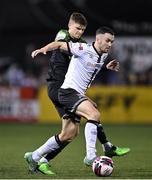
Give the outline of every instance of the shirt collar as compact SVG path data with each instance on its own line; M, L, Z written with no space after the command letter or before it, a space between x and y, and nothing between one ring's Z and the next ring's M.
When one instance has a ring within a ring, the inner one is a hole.
M94 45L96 43L94 42L93 41L92 45L95 51L98 55L100 58L102 54L99 54Z

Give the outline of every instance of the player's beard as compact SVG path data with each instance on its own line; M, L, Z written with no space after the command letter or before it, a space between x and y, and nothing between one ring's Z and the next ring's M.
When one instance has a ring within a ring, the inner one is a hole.
M106 47L104 50L105 53L108 53L110 49L109 47Z

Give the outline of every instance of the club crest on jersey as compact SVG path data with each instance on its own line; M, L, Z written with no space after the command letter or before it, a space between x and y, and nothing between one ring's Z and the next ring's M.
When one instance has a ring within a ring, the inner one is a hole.
M79 48L79 50L83 50L83 47L81 43L78 45L80 45Z

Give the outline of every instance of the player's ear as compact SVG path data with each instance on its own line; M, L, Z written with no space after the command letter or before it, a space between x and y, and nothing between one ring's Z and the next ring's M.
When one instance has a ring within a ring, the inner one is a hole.
M71 19L70 21L69 19L68 27L69 29L72 23Z
M74 23L75 25L75 21L71 20L73 19L70 19L68 25L69 29Z
M99 42L99 36L96 36L96 41Z
M68 24L68 29L70 26L70 21Z
M102 37L102 36L103 35L100 34L96 35L96 41L99 42L101 41Z

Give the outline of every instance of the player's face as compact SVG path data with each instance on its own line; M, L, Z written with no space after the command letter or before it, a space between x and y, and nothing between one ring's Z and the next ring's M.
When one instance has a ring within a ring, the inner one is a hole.
M106 34L101 34L97 35L97 39L99 50L100 51L103 53L106 53L111 49L113 41L114 41L114 35L113 35L109 33L104 33Z
M83 34L86 28L86 27L77 23L73 22L69 24L69 32L71 37L75 39L77 39L81 38L81 37Z

